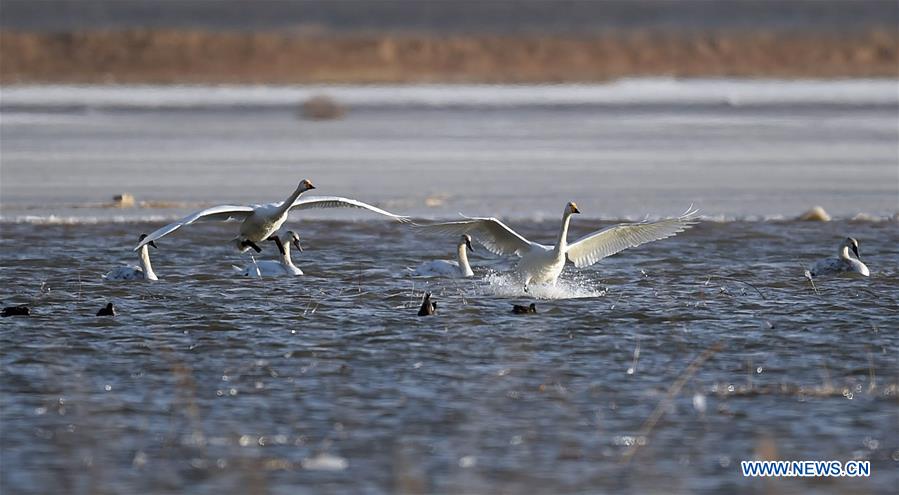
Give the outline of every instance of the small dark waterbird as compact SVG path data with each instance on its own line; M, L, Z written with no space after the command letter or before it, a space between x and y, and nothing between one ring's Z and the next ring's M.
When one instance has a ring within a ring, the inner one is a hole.
M428 316L436 314L437 304L438 303L430 301L431 293L426 293L423 298L421 306L418 313L418 316Z
M3 308L2 313L2 317L19 316L30 316L30 308L24 304L19 306L12 306Z
M537 314L536 303L532 303L528 306L513 304L512 313L517 314Z
M115 316L116 312L113 303L109 302L106 306L102 308L97 312L96 316Z
M159 280L153 269L151 264L148 246L158 249L154 241L150 241L139 249L139 254L140 266L120 266L110 271L104 275L104 279L110 281L129 281L142 280L155 281ZM143 241L148 235L142 233L139 237L139 241Z

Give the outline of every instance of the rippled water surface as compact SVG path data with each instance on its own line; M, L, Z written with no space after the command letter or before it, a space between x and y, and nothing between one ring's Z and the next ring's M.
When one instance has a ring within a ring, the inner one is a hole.
M893 493L899 481L899 250L896 92L881 101L883 82L798 83L785 93L779 83L655 82L582 89L597 100L580 106L562 89L424 88L417 101L392 89L341 89L354 105L343 121L307 122L264 87L216 91L126 88L108 91L63 89L3 93L0 240L0 303L31 305L33 316L0 319L0 491L6 493L736 493ZM574 199L584 213L573 219L571 240L619 219L677 214L693 202L705 214L703 222L678 236L620 253L586 270L567 267L557 288L525 292L502 276L515 265L475 247L471 280L414 278L409 269L424 261L453 256L455 242L363 214L295 214L290 221L307 251L293 254L305 277L253 280L236 277L231 266L250 262L227 246L236 226L198 224L161 239L151 254L159 282L105 282L101 275L123 263L135 263L136 238L201 205L281 200L305 176L324 194L349 195L418 218L450 218L457 212L501 217L533 241L552 243L563 204ZM873 476L866 479L753 480L741 477L739 461L751 459L871 460ZM834 254L847 234L857 238L872 277L821 279L816 290L802 277L803 265ZM837 218L826 223L785 220L818 203ZM429 290L439 304L437 316L417 318L419 300ZM103 204L123 191L136 195L136 208L119 209ZM537 315L512 315L512 303L534 303ZM110 300L119 308L115 319L93 316ZM265 99L257 108L216 100ZM558 99L537 107L526 102L532 96ZM465 105L474 95L495 105Z
M460 492L729 491L760 486L739 476L739 461L761 455L792 459L871 459L874 476L868 480L790 481L781 490L890 492L897 482L897 332L899 233L894 222L832 223L705 222L680 236L622 253L586 270L566 269L557 295L583 297L537 300L539 315L511 315L511 303L532 301L517 289L484 282L484 274L512 266L479 250L472 255L476 280L415 279L407 269L428 258L449 257L453 246L397 223L309 221L296 223L308 249L295 259L308 275L289 279L246 280L231 275L231 265L246 262L221 241L232 235L227 226L202 225L165 239L152 254L159 283L103 282L104 271L130 259L135 234L157 224L42 225L2 224L3 304L28 303L35 310L31 318L4 318L0 327L2 355L4 493L194 492ZM860 239L862 255L873 271L870 279L837 278L820 282L817 296L801 274L801 264L830 253L846 231ZM721 344L669 401L665 395L693 359ZM436 317L417 318L418 300L426 289L440 302ZM524 235L551 237L555 222L522 223ZM93 313L109 300L120 309L116 318L96 318ZM602 223L576 218L573 237ZM650 428L644 423L661 403L665 414Z

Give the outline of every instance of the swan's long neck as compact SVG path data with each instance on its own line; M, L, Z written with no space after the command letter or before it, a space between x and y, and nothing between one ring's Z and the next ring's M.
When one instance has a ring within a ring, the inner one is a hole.
M280 239L276 238L275 241L278 247L280 253L280 257L279 261L284 269L290 272L296 272L300 270L292 263L290 249L290 243L284 244Z
M458 261L460 269L461 275L464 277L470 277L474 275L468 260L466 243L463 242L458 245L457 249Z
M293 204L302 193L307 190L301 185L281 204L278 210L279 214L282 215L287 213Z
M853 259L853 257L850 253L850 249L849 246L843 245L840 249L840 258L848 261Z
M140 248L139 255L140 265L146 280L159 280L152 268L151 261L150 261L148 245L145 245Z
M567 238L570 220L571 218L571 213L566 211L563 216L562 224L560 230L558 239L556 244L554 250L557 255L560 254L565 253L567 249Z
M281 262L283 266L290 267L294 267L292 262L290 248L290 243L284 246L284 250L281 256Z

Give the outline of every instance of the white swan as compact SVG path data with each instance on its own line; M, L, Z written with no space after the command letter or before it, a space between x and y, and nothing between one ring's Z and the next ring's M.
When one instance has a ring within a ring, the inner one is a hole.
M859 260L858 240L850 237L845 239L838 249L838 257L819 260L807 270L806 275L808 278L845 272L850 272L857 273L863 276L870 276L869 268ZM855 257L850 256L850 248L855 255Z
M446 234L475 233L478 241L490 251L499 255L515 254L521 258L516 269L526 291L531 283L548 283L555 284L564 267L566 260L571 260L577 268L589 266L604 258L631 247L673 236L694 224L698 211L691 208L679 217L650 222L622 224L589 234L569 245L566 241L571 215L580 212L574 202L567 204L563 212L562 223L555 247L531 242L495 218L471 218L461 221L428 225L422 228Z
M471 237L467 234L462 234L457 245L457 255L458 261L446 260L436 260L423 263L414 270L413 274L417 276L438 277L458 277L465 278L475 276L469 263L467 255L467 250L473 250L471 243Z
M303 271L293 264L291 259L290 248L291 242L299 251L303 252L299 237L295 232L288 230L279 236L275 234L268 239L274 241L279 249L279 261L268 260L262 261L254 261L241 268L236 266L232 267L242 276L259 278L262 277L295 276L303 275Z
M241 220L239 234L232 242L242 253L251 247L258 252L262 251L256 243L266 240L279 230L287 218L290 211L294 209L325 208L336 208L345 207L366 209L405 222L409 221L407 217L394 214L368 204L352 199L332 196L322 197L298 198L302 193L315 188L309 180L302 180L292 194L283 202L260 205L235 206L227 205L216 206L195 212L179 220L154 231L134 249L137 250L147 243L158 239L186 225L200 221L218 221Z
M112 281L135 280L145 280L156 281L158 278L152 268L150 260L148 246L157 247L152 240L142 245L139 251L139 256L140 266L124 266L116 268L104 275L104 279ZM139 240L142 241L147 237L147 234L141 234Z

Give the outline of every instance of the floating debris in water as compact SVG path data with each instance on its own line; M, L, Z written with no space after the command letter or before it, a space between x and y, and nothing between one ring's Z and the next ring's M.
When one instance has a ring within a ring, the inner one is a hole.
M882 220L882 217L880 217L866 213L860 212L853 216L850 220L852 222L877 222Z
M796 220L803 221L811 221L826 222L831 221L832 217L825 211L823 207L819 206L814 206L799 216Z
M113 196L113 206L121 208L130 208L134 207L136 203L135 199L133 195L128 193L116 194L118 195Z

